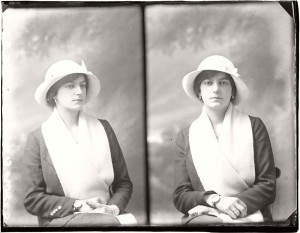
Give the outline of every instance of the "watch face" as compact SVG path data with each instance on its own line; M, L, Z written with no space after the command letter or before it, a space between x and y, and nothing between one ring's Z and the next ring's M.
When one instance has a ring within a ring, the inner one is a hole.
M214 195L212 198L212 202L215 203L219 202L220 198L220 196L218 195Z
M74 207L77 209L79 209L82 205L80 202L76 201L75 200Z

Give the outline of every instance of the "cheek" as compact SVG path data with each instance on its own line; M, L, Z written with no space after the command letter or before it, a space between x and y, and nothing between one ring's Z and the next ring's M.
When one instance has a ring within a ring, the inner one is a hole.
M231 86L229 86L227 91L231 97L232 93L233 95L233 90Z
M205 95L209 90L210 89L206 86L200 86L200 95Z
M67 94L66 90L59 90L57 94L57 98L58 100L62 100L66 99L67 95L68 97L68 92Z

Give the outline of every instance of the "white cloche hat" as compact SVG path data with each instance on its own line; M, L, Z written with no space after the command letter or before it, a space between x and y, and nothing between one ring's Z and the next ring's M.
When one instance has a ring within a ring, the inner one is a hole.
M236 94L234 99L232 102L233 105L237 105L246 99L249 93L248 87L244 82L239 76L237 72L237 68L235 68L232 62L228 59L222 56L218 55L213 55L204 59L199 65L197 69L185 75L182 81L183 88L185 92L191 99L196 101L201 102L194 91L194 83L195 79L202 71L207 70L219 71L225 73L230 74L236 86Z
M94 75L88 71L83 61L81 66L75 62L71 60L62 60L55 63L48 69L46 73L44 82L40 84L36 90L34 97L39 104L46 107L50 107L47 102L46 97L47 93L53 84L65 77L71 74L85 74L88 79L88 89L86 99L87 102L92 98L97 96L99 93L101 88L99 79Z

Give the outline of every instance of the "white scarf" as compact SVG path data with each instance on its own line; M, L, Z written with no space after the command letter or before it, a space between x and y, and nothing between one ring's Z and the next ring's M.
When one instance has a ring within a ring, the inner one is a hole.
M221 195L227 196L231 196L244 191L253 186L255 179L255 167L254 160L253 137L251 124L249 116L240 112L230 104L225 115L219 140L217 139L212 125L204 107L203 108L200 117L192 123L189 132L189 140L192 157L198 175L205 190L213 190ZM257 215L257 221L263 221L262 213L258 211L254 213ZM250 221L254 221L252 217Z
M49 119L42 124L42 133L48 150L64 192L67 197L82 199L87 199L95 196L100 197L102 202L106 202L110 199L109 187L112 183L114 178L113 168L109 143L104 127L99 120L82 112L79 113L78 128L79 139L77 144L64 122L59 115L55 108Z

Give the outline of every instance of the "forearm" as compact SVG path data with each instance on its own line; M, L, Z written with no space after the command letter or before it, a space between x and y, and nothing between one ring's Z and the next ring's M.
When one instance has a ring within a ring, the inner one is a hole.
M117 185L117 188L113 191L112 195L107 204L110 205L115 205L120 209L120 213L123 213L131 197L132 191L132 183L128 181L129 182L124 182L121 184Z
M270 182L270 184L261 184L255 185L251 188L250 188L243 192L235 195L234 196L238 198L242 201L247 205L247 214L251 214L256 211L266 207L273 203L275 199L276 195L276 187L275 182L273 183Z
M257 118L252 118L251 120L252 122L254 147L255 171L256 177L253 186L243 192L236 194L235 197L237 197L241 200L247 205L248 213L249 214L266 207L274 202L276 195L276 174L274 161L273 154L269 137L267 130L261 119Z
M43 217L48 218L57 218L64 217L73 213L73 204L76 200L71 198L61 196L51 195L47 194L43 192L31 192L26 195L24 202L24 205L27 211L32 214L34 215Z
M112 128L109 123L107 121L103 122L109 141L114 173L114 180L111 187L111 197L107 204L110 205L116 205L120 209L120 213L123 213L131 197L133 186L130 178L125 160L120 146L116 136Z
M175 192L173 196L173 201L176 208L177 209L184 214L187 214L189 210L193 208L198 205L204 205L209 206L205 200L205 198L204 197L206 192L204 191L193 191L191 190L189 191L185 189L186 190L178 191L180 192L176 191Z
M196 191L191 182L194 176L194 183L198 181L198 176L195 172L195 169L190 168L193 166L186 158L188 151L185 144L185 138L183 132L180 132L177 138L177 151L175 163L174 174L174 178L175 190L173 196L173 201L176 208L181 212L185 214L192 208L198 205L208 205L205 200L205 195L215 192L209 191L205 191L201 184L197 185L200 187ZM190 173L193 175L190 178Z
M72 207L75 200L73 199L58 195L53 195L53 193L47 193L47 185L44 179L43 168L41 161L40 141L36 138L34 134L30 134L27 141L24 151L24 170L25 174L24 178L26 185L25 195L24 200L24 205L27 211L32 214L43 217L50 218L63 217L72 214Z

